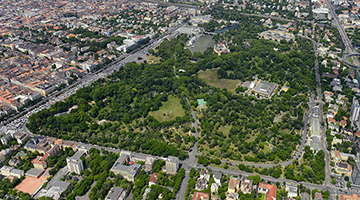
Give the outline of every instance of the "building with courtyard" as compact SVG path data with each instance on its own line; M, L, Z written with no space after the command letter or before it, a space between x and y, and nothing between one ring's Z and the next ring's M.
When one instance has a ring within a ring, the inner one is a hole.
M269 97L274 93L278 86L277 85L277 84L267 82L260 80L256 86L253 91L255 92L253 93L259 94L264 96Z

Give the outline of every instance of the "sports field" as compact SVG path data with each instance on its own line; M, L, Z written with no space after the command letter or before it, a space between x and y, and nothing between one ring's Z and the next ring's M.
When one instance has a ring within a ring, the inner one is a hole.
M15 189L17 189L23 192L28 193L31 195L44 183L49 176L48 176L43 175L38 178L31 177L27 176L25 178L20 184L15 187Z

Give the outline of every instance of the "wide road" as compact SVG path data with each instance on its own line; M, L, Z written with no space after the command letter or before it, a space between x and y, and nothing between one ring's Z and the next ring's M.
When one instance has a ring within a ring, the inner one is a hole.
M185 170L185 176L181 183L180 187L176 195L176 200L183 200L185 199L185 195L187 187L188 182L190 177L189 176L189 170Z
M330 0L325 0L331 14L334 20L333 21L339 32L348 53L356 53L346 33L344 28L341 24L336 13L334 8L331 4ZM352 57L352 58L354 65L358 66L358 67L354 67L358 80L360 80L360 77L358 68L360 66L358 58L356 56ZM348 62L346 61L345 61L346 63Z
M325 0L328 7L331 15L332 15L333 19L333 21L339 32L341 37L342 37L343 41L345 45L346 49L347 50L351 53L355 52L353 47L352 46L350 41L343 27L342 27L337 15L334 8L329 0Z
M190 102L186 96L185 98L190 108L191 114L194 121L192 124L195 129L195 137L198 138L198 123L194 110L193 110L191 105Z
M190 107L191 114L194 122L192 124L195 129L195 133L194 135L196 139L193 146L189 152L188 151L189 158L184 161L188 166L195 166L197 162L197 160L196 156L200 154L198 151L197 145L199 133L198 135L198 121L196 117L196 115L190 103L190 102L186 96L185 98L187 102Z
M258 175L265 181L270 181L275 183L278 182L282 183L285 182L293 182L298 184L302 184L306 187L312 190L316 189L325 191L329 190L331 194L337 194L339 193L338 188L332 187L334 186L319 185L303 182L299 182L277 178L271 177L272 176ZM179 193L181 192L183 188L184 188L186 192L186 187L188 179L188 173L191 168L200 169L201 169L205 168L201 165L190 165L185 161L180 161L181 167L185 168L185 178L184 178L180 188ZM219 171L226 174L248 176L253 176L258 174L248 173L246 172L220 168L218 167L209 166L206 168L208 168L214 171ZM103 149L110 152L116 153L120 153L122 151L119 149L108 147L104 147L96 145L89 144L78 142L70 141L68 142L73 142L77 144L78 145L83 146L90 149L91 148L95 148L100 150ZM147 154L132 152L133 153L132 155L138 158L144 159L149 156L153 156ZM352 190L353 191L347 191L347 193L352 194L356 194L360 197L360 193L356 191ZM183 196L179 195L178 194L177 199L184 199ZM165 160L166 159L162 157L158 157L156 158L161 159ZM181 193L185 194L185 191L184 193L182 192Z

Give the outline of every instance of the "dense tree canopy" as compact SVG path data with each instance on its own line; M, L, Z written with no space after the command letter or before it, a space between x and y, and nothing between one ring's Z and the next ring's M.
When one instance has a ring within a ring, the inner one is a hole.
M229 47L231 53L218 56L210 47L203 54L196 52L192 54L185 45L189 38L183 34L172 40L165 40L151 53L161 58L161 62L157 64L141 63L129 63L104 79L99 79L87 87L81 89L64 101L58 102L50 107L30 116L27 126L32 132L44 135L114 147L161 156L177 156L182 160L187 158L187 145L195 143L195 137L184 134L190 130L189 125L192 120L185 97L189 99L194 109L197 105L196 99L206 99L207 108L198 113L201 134L199 139L200 149L203 155L199 160L202 164L221 163L218 158L227 158L252 162L260 162L271 161L275 163L289 159L300 141L300 131L303 124L302 119L307 106L309 88L315 89L315 76L311 70L314 60L311 41L298 37L295 41L283 41L279 43L257 38L259 32L266 30L258 18L248 19L237 15L235 20L243 22L221 35L216 36L217 40L230 40ZM225 90L210 86L197 76L198 71L217 68L218 78L239 80L240 82L253 81L255 77L278 84L279 90L286 82L289 87L285 92L277 90L271 98L263 98L257 95L245 94L243 88L237 89L238 95ZM170 95L180 99L180 103L186 115L172 120L159 120L150 114L160 109L167 100ZM178 78L174 76L174 69L184 69L187 71L180 74ZM275 169L268 173L278 176L279 170Z

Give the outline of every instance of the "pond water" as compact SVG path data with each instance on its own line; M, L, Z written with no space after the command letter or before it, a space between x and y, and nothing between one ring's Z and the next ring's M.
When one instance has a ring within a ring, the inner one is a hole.
M216 30L213 32L217 34L226 32L226 31L234 28L237 26L228 26L230 27L226 27L221 30Z
M215 44L212 39L214 37L211 35L206 35L199 37L196 41L192 47L190 47L190 51L193 53L197 51L201 52L202 53L209 47L213 47Z

